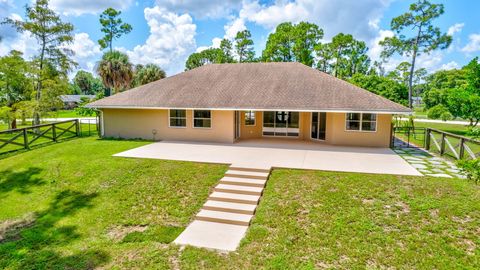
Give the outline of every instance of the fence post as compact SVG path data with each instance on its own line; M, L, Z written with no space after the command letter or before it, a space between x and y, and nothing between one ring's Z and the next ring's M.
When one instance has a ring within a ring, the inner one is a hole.
M407 127L407 148L411 147L410 146L410 127Z
M443 155L445 152L445 133L442 133L441 138L441 144L440 155Z
M75 119L75 124L77 137L80 137L80 128L79 119Z
M428 127L425 131L425 138L424 142L425 144L425 148L426 150L430 150L430 133L431 131Z
M463 159L464 155L465 146L464 145L465 143L465 139L463 138L461 138L460 143L459 158L459 159Z
M56 142L57 142L56 130L56 126L54 122L52 125L52 133L53 141Z
M28 149L29 148L28 143L28 137L27 130L25 127L22 132L23 132L24 146L25 149Z

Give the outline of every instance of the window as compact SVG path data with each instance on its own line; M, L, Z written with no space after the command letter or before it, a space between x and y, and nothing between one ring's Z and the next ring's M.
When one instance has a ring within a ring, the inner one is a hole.
M171 109L173 110L169 110L169 126L172 127L186 127L186 110L177 110Z
M255 111L246 111L245 114L245 125L248 126L255 126Z
M349 131L376 131L377 118L376 120L376 114L366 113L347 113L346 116L346 130Z
M194 128L211 128L211 111L209 110L194 110L193 122Z

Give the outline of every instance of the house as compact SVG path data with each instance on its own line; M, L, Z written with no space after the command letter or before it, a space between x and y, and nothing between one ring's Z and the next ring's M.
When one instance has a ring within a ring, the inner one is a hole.
M392 114L400 114L411 113L410 109L327 74L299 63L241 63L237 64L210 64L157 81L90 103L89 107L98 108L101 112L102 135L107 137L138 138L158 140L193 141L232 143L238 140L269 137L315 141L326 144L383 147L388 147L390 143Z
M60 98L64 105L64 109L72 109L77 107L82 103L82 99L93 100L95 97L95 95L61 95Z

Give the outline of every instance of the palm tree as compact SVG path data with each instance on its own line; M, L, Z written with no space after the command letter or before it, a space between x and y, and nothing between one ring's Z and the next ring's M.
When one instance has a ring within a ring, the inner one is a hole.
M165 71L161 69L158 65L152 64L148 64L144 66L142 65L137 65L135 68L135 72L133 82L133 87L141 86L142 85L155 81L162 79L166 77Z
M115 94L122 91L126 90L130 85L132 81L133 77L132 64L131 64L127 55L121 52L117 51L111 51L113 52L108 52L103 55L101 60L97 66L97 73L102 79L103 84L107 87L111 89L111 94Z

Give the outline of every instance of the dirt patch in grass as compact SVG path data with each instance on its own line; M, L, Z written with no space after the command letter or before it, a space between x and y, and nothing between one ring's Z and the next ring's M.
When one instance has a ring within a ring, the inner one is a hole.
M115 242L119 242L123 240L125 236L131 233L136 232L143 232L147 230L148 229L148 225L134 225L132 226L116 226L112 228L107 232L107 236Z
M1 223L0 224L0 243L4 242L17 240L21 238L19 232L23 229L27 228L33 225L36 219L35 214L31 213L24 215L22 218L18 219L10 220L6 220Z

